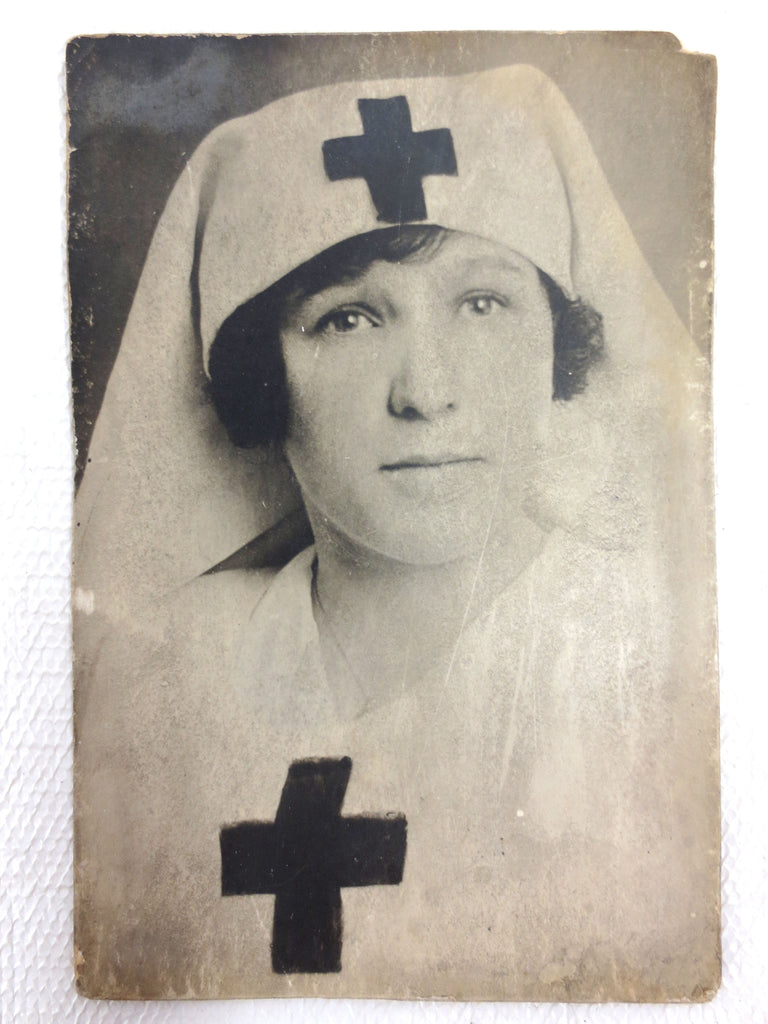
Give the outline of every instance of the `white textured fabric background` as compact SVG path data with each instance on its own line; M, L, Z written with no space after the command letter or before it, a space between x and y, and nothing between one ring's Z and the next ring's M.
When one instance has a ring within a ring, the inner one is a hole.
M72 464L64 265L64 140L62 67L67 36L108 31L257 31L425 28L574 28L574 12L564 3L548 3L546 22L529 12L514 12L514 22L492 5L448 15L426 5L416 19L404 4L388 4L386 20L360 4L254 17L252 3L221 3L215 19L192 2L175 12L151 10L159 5L138 0L131 4L69 3L66 11L35 11L27 18L6 15L2 82L4 143L3 176L3 363L0 414L3 687L0 708L0 832L2 839L0 902L0 1022L49 1022L322 1022L496 1024L503 1022L708 1022L748 1024L768 1020L768 759L766 678L763 637L766 606L764 443L767 434L761 389L768 367L763 313L765 209L763 171L761 37L744 4L704 17L673 2L644 2L642 18L595 1L579 5L578 28L666 29L677 33L687 47L717 54L720 64L718 135L716 386L724 840L723 895L723 987L713 1003L695 1006L571 1006L286 1002L117 1004L89 1002L75 995L71 959L71 686L69 628L69 535Z

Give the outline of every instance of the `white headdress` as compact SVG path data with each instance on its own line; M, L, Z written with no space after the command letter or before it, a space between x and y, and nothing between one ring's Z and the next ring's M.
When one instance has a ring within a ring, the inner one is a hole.
M390 224L415 220L488 237L524 254L564 289L594 306L604 318L607 359L599 378L567 414L566 444L553 432L553 457L532 501L540 515L592 536L600 543L622 543L653 510L655 487L684 512L691 484L708 493L708 462L697 455L707 420L690 339L645 262L577 118L552 82L531 66L517 66L450 78L343 83L291 96L218 128L203 142L180 177L155 233L90 448L90 459L76 507L76 583L95 592L96 609L128 609L204 572L298 507L301 502L283 459L271 452L235 450L205 395L207 355L218 328L234 310L291 270L337 242ZM573 472L573 446L593 453L594 473Z

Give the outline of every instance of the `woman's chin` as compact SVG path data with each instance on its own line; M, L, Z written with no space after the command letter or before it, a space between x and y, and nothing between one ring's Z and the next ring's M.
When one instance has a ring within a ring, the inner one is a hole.
M481 516L465 517L457 522L451 522L444 516L437 516L426 521L412 521L393 530L391 523L346 532L350 542L385 560L407 566L428 568L480 558L493 528L493 522L486 513Z
M326 545L351 566L359 568L382 562L398 563L404 566L429 568L465 561L477 561L492 552L495 559L519 561L514 552L520 547L522 558L531 545L529 534L540 531L523 509L523 491L518 485L504 490L501 495L479 490L462 503L408 502L383 502L374 509L358 507L358 515L353 514L355 501L322 510L304 498L321 558Z

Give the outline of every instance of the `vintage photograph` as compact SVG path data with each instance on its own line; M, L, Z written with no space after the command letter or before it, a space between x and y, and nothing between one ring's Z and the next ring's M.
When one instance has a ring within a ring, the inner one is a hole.
M719 764L711 407L712 163L716 68L714 57L685 53L670 34L423 33L410 35L77 38L68 45L69 239L74 411L78 445L74 537L75 779L75 973L83 995L116 999L316 996L409 999L681 1002L711 999L719 986Z

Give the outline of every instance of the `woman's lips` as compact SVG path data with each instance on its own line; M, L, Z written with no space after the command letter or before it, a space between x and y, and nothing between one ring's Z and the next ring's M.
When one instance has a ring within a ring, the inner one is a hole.
M487 465L487 460L480 456L451 453L411 453L394 461L382 464L380 470L387 485L408 502L426 503L431 509L435 502L442 508L449 506L464 506L471 496L479 493L478 488L484 479L483 470Z
M392 472L422 469L435 469L455 465L483 462L483 458L479 456L458 455L452 454L428 455L417 454L408 456L393 462L381 465L380 470L387 472Z

